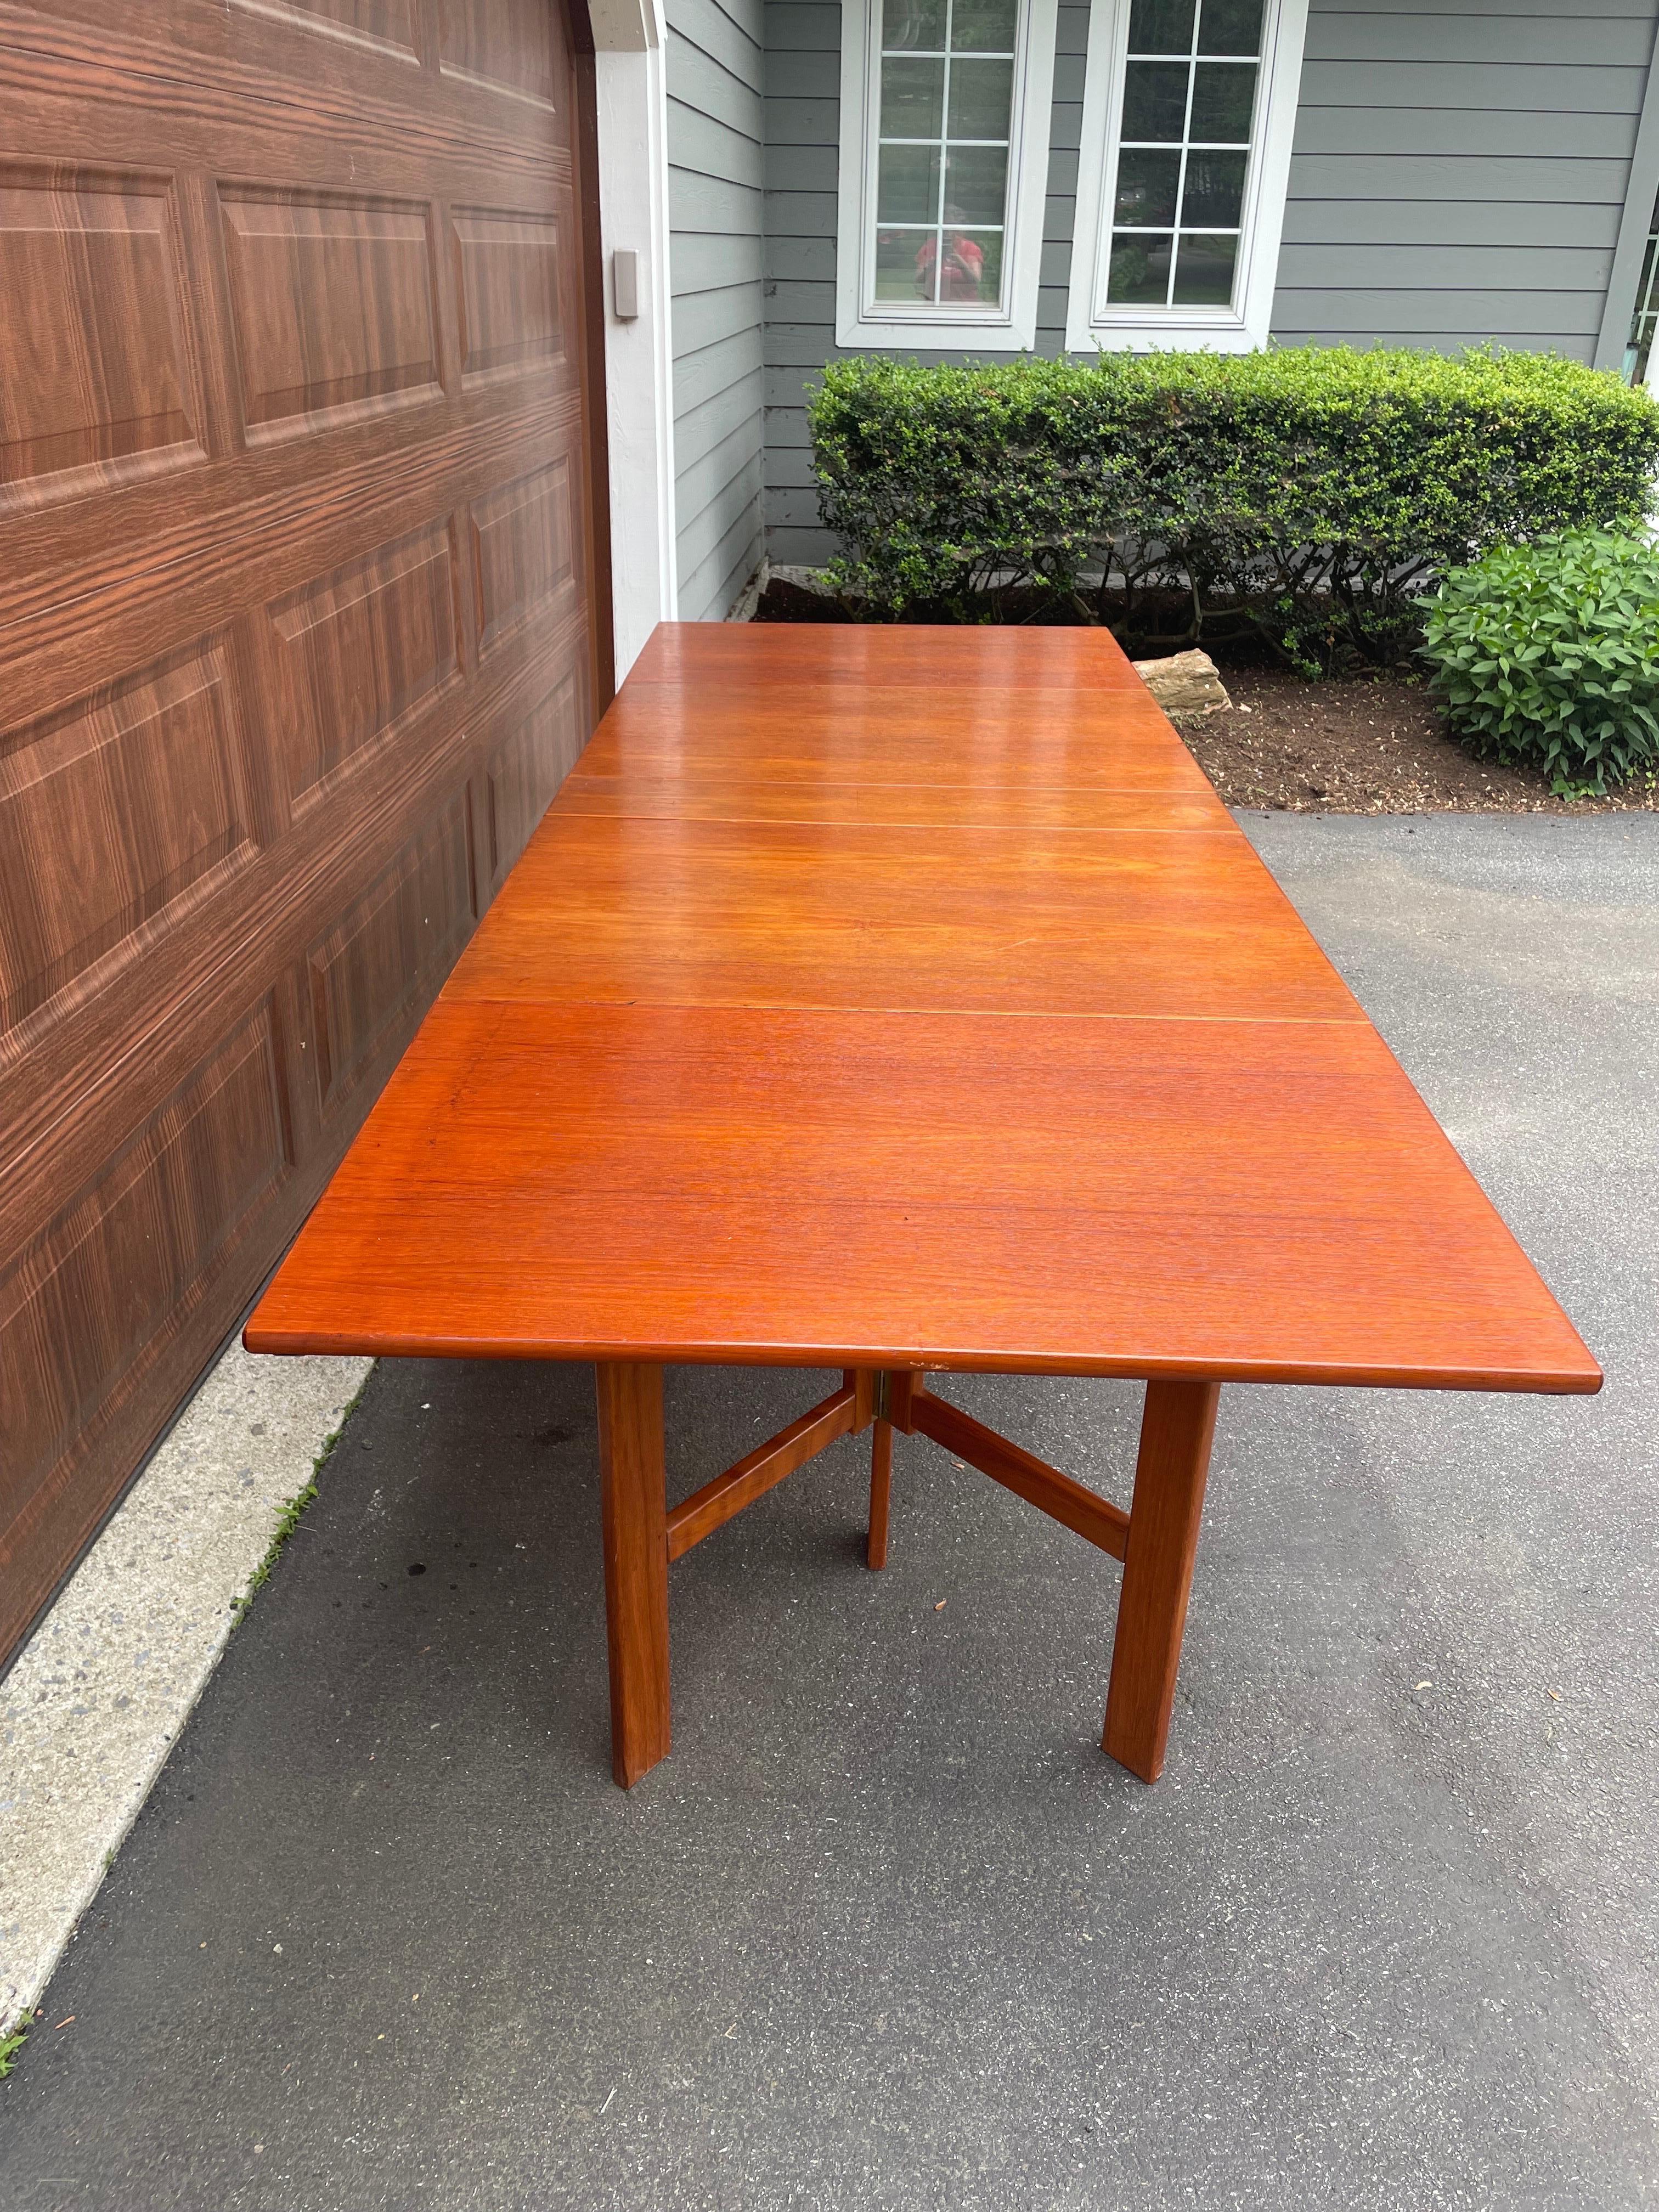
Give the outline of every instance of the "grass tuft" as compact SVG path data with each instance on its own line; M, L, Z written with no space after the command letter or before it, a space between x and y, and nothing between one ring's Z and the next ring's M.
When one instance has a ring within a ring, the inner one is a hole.
M295 1495L286 1501L278 1517L266 1553L256 1567L243 1594L232 1601L232 1612L237 1622L245 1615L258 1591L266 1583L279 1558L308 1508L319 1496L318 1477L332 1455L367 1387L367 1378L343 1410L337 1427L325 1437L313 1461L312 1478Z

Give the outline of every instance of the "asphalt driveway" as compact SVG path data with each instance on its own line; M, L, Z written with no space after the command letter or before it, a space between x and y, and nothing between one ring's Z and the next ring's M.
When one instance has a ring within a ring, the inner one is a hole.
M1166 1778L1149 1792L1097 1751L1117 1577L1109 1562L921 1440L900 1440L890 1569L860 1565L865 1450L843 1443L674 1570L675 1753L630 1798L609 1781L592 1396L585 1370L404 1363L380 1367L286 1558L240 1631L47 1996L44 2019L0 2098L0 2170L9 2205L153 2212L167 2208L770 2208L1637 2207L1659 2203L1659 1369L1654 1309L1659 1231L1659 819L1277 817L1246 825L1606 1365L1595 1401L1233 1389L1224 1394ZM961 1400L1061 1465L1127 1494L1139 1392L1121 1384L964 1382ZM817 1376L681 1370L671 1381L676 1482L690 1489L818 1395Z

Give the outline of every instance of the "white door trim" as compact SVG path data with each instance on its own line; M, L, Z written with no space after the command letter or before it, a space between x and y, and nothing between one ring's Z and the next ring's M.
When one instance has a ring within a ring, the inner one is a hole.
M605 382L616 675L619 684L659 623L677 617L672 386L665 34L660 0L589 0L595 52L601 247L605 307ZM624 321L616 316L611 257L618 249L638 254L638 316Z

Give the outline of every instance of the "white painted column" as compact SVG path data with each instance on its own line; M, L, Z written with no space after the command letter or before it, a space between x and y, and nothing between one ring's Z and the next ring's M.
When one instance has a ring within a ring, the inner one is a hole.
M617 680L620 683L659 621L676 618L677 596L665 35L659 0L589 0L595 42L601 237L605 268L606 394ZM611 256L620 249L639 255L638 317L624 321L616 316Z

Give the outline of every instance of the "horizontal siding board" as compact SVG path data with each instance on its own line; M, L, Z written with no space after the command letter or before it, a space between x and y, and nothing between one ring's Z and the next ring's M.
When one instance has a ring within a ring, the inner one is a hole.
M1543 339L1594 335L1599 331L1602 301L1599 293L1575 291L1467 291L1343 289L1334 287L1304 289L1281 287L1275 297L1273 329L1320 326L1335 334L1367 337L1382 325L1474 337L1499 331L1532 333Z
M810 447L811 438L804 408L799 406L778 407L769 405L766 410L765 441L767 454L806 450Z
M735 332L752 332L757 354L761 353L764 306L762 284L758 282L720 290L692 293L676 300L672 309L676 356L691 355Z
M841 9L836 0L769 0L765 9L764 38L769 67L773 56L806 49L820 53L839 54L841 30Z
M1611 247L1599 250L1528 245L1480 246L1359 244L1288 246L1280 254L1279 288L1437 290L1461 295L1477 276L1484 289L1525 289L1604 294L1611 264Z
M757 362L731 384L676 410L676 436L694 439L707 453L744 426L753 426L753 418L763 413L763 369ZM764 423L760 425L760 437L763 439Z
M680 169L744 185L762 185L760 139L709 118L671 99L666 118L670 170Z
M760 410L757 389L756 405L749 415L738 417L722 434L710 440L697 461L681 473L678 485L684 501L684 511L679 519L682 532L690 530L710 506L720 501L732 485L740 480L751 461L759 458ZM699 549L699 556L708 550L706 544Z
M839 94L828 88L838 82L839 57L818 57L825 70L825 88L817 97L781 97L769 93L767 104L767 133L769 144L784 148L795 146L831 148L838 146Z
M782 142L769 136L764 155L764 177L766 190L835 194L837 187L839 162L838 148L833 142L819 145L802 145Z
M827 282L833 287L836 262L836 246L833 234L769 234L765 252L768 281L803 280ZM769 315L775 311L771 303L775 295L769 293Z
M668 60L676 104L723 125L737 129L758 144L764 136L764 99L758 83L750 83L702 51L699 46L670 31Z
M673 408L677 417L686 415L704 402L759 370L764 391L764 365L762 332L751 328L735 331L700 349L681 352L673 362L672 380Z
M802 529L822 528L816 489L780 488L768 501L769 520L784 526Z
M839 56L836 50L772 50L768 58L766 88L769 100L799 99L811 102L822 102L826 90L826 63L832 67L838 80Z
M768 448L766 460L766 482L768 490L811 489L815 483L810 446L793 445L787 447L770 445Z
M835 551L834 541L821 526L799 530L773 523L769 514L767 544L768 553L774 568L785 564L809 568L821 568Z
M1426 15L1445 15L1480 19L1489 24L1492 20L1557 15L1562 12L1562 0L1452 0L1449 6L1444 0L1390 0L1389 13L1401 19ZM1595 0L1591 13L1597 17L1632 17L1651 22L1653 19L1651 0ZM1330 10L1335 13L1374 12L1346 6ZM1500 38L1504 34L1499 31L1491 34Z
M688 596L707 606L703 619L716 621L726 619L742 589L758 567L765 547L759 504L744 507L714 551L703 560L688 580Z
M1423 151L1356 152L1340 150L1327 154L1297 152L1291 168L1290 198L1370 199L1382 202L1483 200L1522 205L1579 201L1622 206L1628 162L1617 157L1540 160L1530 155L1477 155L1468 151L1432 157Z
M1303 106L1507 111L1530 115L1553 111L1579 117L1638 114L1645 83L1645 66L1614 68L1557 65L1546 69L1505 62L1424 65L1396 62L1309 62L1304 63L1300 94Z
M769 190L766 195L765 225L768 240L787 238L834 243L836 224L836 201L835 192Z
M765 244L760 235L720 235L692 231L678 237L671 265L672 290L677 298L695 293L726 289L736 284L757 284L762 280Z
M1651 25L1644 15L1575 15L1563 9L1516 17L1503 26L1501 56L1493 56L1494 35L1491 18L1440 11L1402 15L1398 9L1319 9L1310 15L1304 52L1307 62L1379 60L1410 64L1464 64L1484 69L1495 58L1505 64L1551 67L1589 64L1644 71L1651 57Z
M728 236L757 236L763 233L763 194L759 185L706 177L677 169L670 173L671 228L678 235L695 232Z
M718 0L675 0L670 38L693 46L757 94L764 89L765 53L762 33L763 9L757 7L730 10L718 4Z
M1527 158L1542 166L1559 157L1611 158L1627 164L1634 142L1635 118L1627 114L1377 106L1310 105L1304 100L1297 118L1295 151L1310 154L1388 153L1436 155L1505 155Z
M704 503L684 520L678 531L682 575L689 578L729 538L742 543L742 528L747 509L750 527L758 526L763 491L761 459L757 453L720 483ZM689 619L707 619L710 608L707 600Z
M1578 246L1612 254L1620 216L1616 204L1570 201L1557 203L1448 199L1382 201L1310 198L1288 204L1285 228L1285 255L1298 246L1506 248L1531 240L1541 247Z

